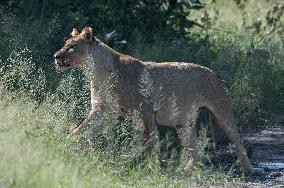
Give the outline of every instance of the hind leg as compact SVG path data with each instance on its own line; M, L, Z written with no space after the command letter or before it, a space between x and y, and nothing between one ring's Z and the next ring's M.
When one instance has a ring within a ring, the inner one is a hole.
M242 144L241 142L240 135L234 122L229 122L219 118L219 120L217 117L217 120L219 124L219 126L223 129L230 140L235 146L237 156L240 161L240 165L241 169L244 174L248 175L253 173L252 167L248 158L246 150Z

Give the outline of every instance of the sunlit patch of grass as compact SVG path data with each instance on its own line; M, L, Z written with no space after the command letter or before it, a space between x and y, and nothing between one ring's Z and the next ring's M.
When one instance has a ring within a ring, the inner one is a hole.
M0 176L0 186L9 187L115 187L194 187L202 185L223 184L234 184L241 181L239 178L234 178L231 173L219 171L211 172L198 168L190 173L179 172L170 174L160 169L159 164L151 157L134 166L126 164L127 156L120 154L114 157L115 152L111 153L99 149L95 150L90 147L87 137L83 135L75 137L69 141L65 139L66 133L62 127L65 121L63 116L53 114L50 110L52 105L48 103L44 103L39 107L30 102L21 98L16 101L3 97L0 103ZM2 92L1 96L6 96Z
M265 16L272 6L278 3L282 3L279 0L273 1L260 0L256 1L251 0L247 1L246 0L244 4L240 4L244 6L239 7L236 1L219 0L212 3L207 3L204 10L206 10L212 20L211 21L215 24L214 26L218 28L218 25L221 25L225 23L232 23L238 27L238 28L242 28L244 23L243 22L243 16L245 16L246 22L251 25L252 24L254 20L259 19L263 22L263 27L265 24L266 20ZM190 14L190 19L195 19L199 20L203 15L204 17L204 11L197 10L193 10L191 16Z
M95 168L91 169L92 168L91 164L82 158L77 161L69 162L65 161L64 156L57 150L61 147L57 147L53 144L49 145L46 141L39 137L35 130L36 126L41 126L40 129L44 129L44 123L39 121L41 117L35 117L34 106L30 104L24 104L21 102L13 102L13 104L8 104L1 101L0 112L0 146L0 187L66 187L92 187L95 185L98 187L102 187L105 185L111 186L110 181L113 181L108 177L104 177L104 175L97 172Z

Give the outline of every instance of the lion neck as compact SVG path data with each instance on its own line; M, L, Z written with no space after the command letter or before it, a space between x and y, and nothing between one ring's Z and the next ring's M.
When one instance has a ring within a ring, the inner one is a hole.
M94 42L90 45L89 49L88 58L87 56L85 71L87 74L91 79L95 79L100 81L104 81L109 75L111 73L114 71L114 67L121 54L109 47L98 39L94 37Z
M94 92L96 91L109 89L113 87L115 80L114 76L115 74L115 68L118 60L121 55L121 54L117 52L99 40L95 38L94 37L94 41L89 48L88 56L86 62L86 66L84 67L84 71L87 76L90 80L91 87L92 99L94 96Z

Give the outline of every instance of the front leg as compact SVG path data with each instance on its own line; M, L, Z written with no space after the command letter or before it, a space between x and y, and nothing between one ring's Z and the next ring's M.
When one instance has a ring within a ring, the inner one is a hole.
M82 129L88 125L88 123L94 115L96 113L101 113L104 109L105 111L105 100L104 102L103 97L100 96L101 92L101 90L96 87L91 80L91 102L92 108L88 114L86 118L84 118L78 126L72 130L70 134L67 137L67 139L74 135L79 133L81 129Z
M102 130L107 121L104 112L101 110L104 109L101 104L96 110L90 110L90 111L86 118L82 120L80 124L75 128L72 131L67 137L67 139L74 135L79 133L81 130L82 129L86 127L90 121L90 120L94 120L95 124L96 122L94 129L93 127L93 132L94 130L96 134L100 133Z
M78 126L71 131L71 132L67 137L67 139L74 135L79 133L82 128L86 127L88 122L89 122L95 111L94 110L90 110L90 111L86 118L84 118Z

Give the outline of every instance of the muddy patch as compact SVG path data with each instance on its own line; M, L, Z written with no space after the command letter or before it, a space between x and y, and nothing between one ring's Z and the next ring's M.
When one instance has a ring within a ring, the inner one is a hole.
M284 126L280 127L275 127L266 129L259 132L248 133L242 135L243 141L247 149L249 157L252 163L255 173L250 179L251 183L247 183L245 187L284 187Z

